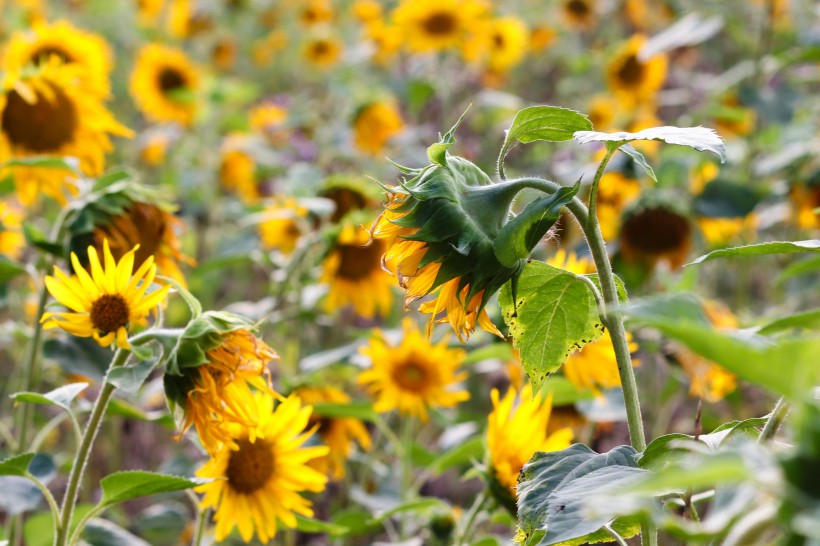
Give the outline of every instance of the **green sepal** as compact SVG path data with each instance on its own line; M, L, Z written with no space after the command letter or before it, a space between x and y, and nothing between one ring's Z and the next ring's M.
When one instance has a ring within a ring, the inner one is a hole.
M439 142L432 145L428 148L427 153L429 159L433 164L447 168L447 151L456 141L454 137L455 132L469 111L470 107L468 107L455 123L452 128L441 137Z

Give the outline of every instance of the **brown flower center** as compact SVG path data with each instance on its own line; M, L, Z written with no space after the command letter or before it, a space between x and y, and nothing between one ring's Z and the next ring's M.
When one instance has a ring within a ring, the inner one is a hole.
M617 72L617 77L620 82L627 85L637 85L644 79L645 65L639 61L635 55L630 55L619 69Z
M340 245L337 251L341 257L339 267L337 272L337 276L349 280L357 280L365 278L381 268L381 257L384 252L383 245L380 241L374 241L371 245L363 247L356 245L350 245L346 244Z
M495 33L493 36L493 43L495 48L498 49L503 49L505 45L505 39L502 33Z
M275 460L271 445L267 440L259 439L252 443L247 438L236 441L239 449L230 453L227 468L225 473L229 486L235 491L241 494L249 495L264 487L274 474Z
M590 8L587 2L583 0L570 0L566 5L569 12L570 12L579 17L587 16L590 12Z
M129 316L129 310L128 305L124 298L118 294L104 294L92 303L90 314L91 322L95 329L104 334L117 331L121 327L125 326L128 322Z
M328 198L334 202L336 207L331 218L331 222L337 222L349 212L353 210L363 209L366 204L366 199L360 192L345 188L335 188L324 193L324 197Z
M645 210L634 215L626 220L621 231L621 237L624 244L641 252L649 254L661 254L680 249L685 246L691 235L691 229L687 219L676 213L659 208Z
M64 50L56 46L51 45L49 46L45 46L35 50L30 57L32 62L39 65L53 56L58 58L61 62L66 63L73 62L74 59Z
M163 93L169 93L186 86L187 81L183 75L178 71L172 68L164 68L160 73L158 79L159 87Z
M451 34L456 29L456 20L452 13L446 12L438 12L431 15L423 21L423 29L429 34L441 36Z
M392 377L396 384L406 390L415 391L419 390L427 384L428 372L424 366L418 364L411 360L394 368Z
M78 125L78 116L74 105L65 93L58 87L48 84L53 95L49 98L38 92L36 103L30 104L16 91L11 91L7 96L7 102L0 121L0 126L13 145L22 147L33 152L42 153L54 152L64 145L72 142Z
M330 50L330 45L326 41L322 40L318 40L312 44L311 49L312 55L316 58L321 58L329 54Z

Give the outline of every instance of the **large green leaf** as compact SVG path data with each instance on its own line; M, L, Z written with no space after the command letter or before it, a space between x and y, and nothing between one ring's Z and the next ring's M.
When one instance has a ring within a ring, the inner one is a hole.
M100 505L109 505L140 497L161 493L177 491L193 488L209 481L198 478L189 478L142 471L124 471L105 476L100 483L103 493Z
M741 256L755 256L772 254L795 253L820 253L820 240L803 240L805 241L781 242L768 242L723 249L719 249L697 258L686 265L693 265L719 258Z
M636 460L637 452L629 446L620 446L605 454L599 454L581 444L575 444L563 450L554 452L538 452L524 467L519 478L518 497L518 525L528 538L536 538L525 543L534 546L546 546L568 542L579 543L599 540L594 535L601 532L604 526L610 524L623 536L627 538L637 533L638 527L635 521L619 521L607 514L598 513L591 515L584 512L584 501L591 493L604 494L610 491L614 494L622 487L642 478L648 473L638 467Z
M505 285L499 297L505 320L510 329L514 346L520 349L522 364L533 385L534 392L538 391L547 377L559 368L571 353L600 337L603 331L598 315L593 293L588 285L573 274L540 262L533 262L526 265L518 282L516 298L514 303L510 284Z
M590 130L594 127L587 116L576 111L564 108L549 106L533 106L522 109L518 112L506 134L506 142L517 141L523 143L528 143L536 141L550 141L554 142L571 140L575 132L580 131Z
M579 131L574 134L575 140L582 144L593 142L605 142L615 144L639 140L658 140L673 144L690 147L700 151L709 151L719 156L721 161L725 161L725 148L722 139L716 134L714 130L702 127L692 127L684 128L668 126L645 129L636 133L626 132L607 133L591 131Z
M150 360L143 360L133 365L115 368L110 370L107 377L107 382L126 393L132 394L136 393L148 377L158 362L152 359Z

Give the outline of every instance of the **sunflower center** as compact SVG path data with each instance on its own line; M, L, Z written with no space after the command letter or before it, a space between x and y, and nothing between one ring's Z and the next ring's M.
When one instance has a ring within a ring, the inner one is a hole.
M73 62L73 58L64 50L58 47L52 45L42 47L34 51L31 55L31 59L34 63L39 64L48 60L51 56L56 57L63 63Z
M690 226L686 219L680 215L660 208L644 210L625 221L622 230L622 237L625 243L637 250L652 254L660 254L678 249L685 245L690 235Z
M96 329L104 334L117 331L121 327L125 326L128 322L129 316L129 310L128 305L124 298L118 294L104 294L92 303L90 317L92 324Z
M56 86L49 85L52 95L49 99L41 93L37 93L37 101L31 105L16 91L11 91L7 96L7 103L0 120L0 127L8 137L12 144L39 153L53 152L73 140L78 124L78 116L74 105L66 94Z
M505 40L503 35L499 33L497 33L493 35L493 43L496 49L503 49L505 45Z
M237 440L238 450L230 452L227 468L225 474L230 487L235 491L241 494L249 495L264 487L274 474L275 460L271 444L263 439L258 439L252 443L247 439Z
M159 87L165 94L181 88L186 85L186 80L182 74L176 70L171 68L164 68L160 73L158 79Z
M324 193L324 196L334 202L336 207L330 220L335 223L345 216L349 211L362 209L366 204L365 197L357 191L346 188L335 188Z
M330 52L330 46L326 41L320 40L313 43L312 48L312 53L315 58L320 58L326 55Z
M630 55L623 64L617 73L618 79L625 84L634 85L640 83L643 79L645 69L644 64L639 61L635 55Z
M423 25L425 31L429 34L442 36L450 34L456 29L456 20L452 13L446 12L439 12L434 13L424 20Z
M395 382L405 390L417 391L426 385L428 373L426 368L413 361L409 361L395 368L392 375Z
M567 3L567 9L572 13L578 16L582 17L587 15L590 11L589 6L586 1L582 0L572 0Z
M381 257L383 253L382 245L378 244L374 243L368 246L364 247L356 245L340 245L338 251L341 257L337 275L342 278L350 280L358 280L368 277L372 272L380 269L381 265Z

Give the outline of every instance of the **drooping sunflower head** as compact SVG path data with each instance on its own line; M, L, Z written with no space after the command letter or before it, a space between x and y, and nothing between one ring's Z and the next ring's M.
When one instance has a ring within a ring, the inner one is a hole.
M40 65L47 62L53 57L58 63L72 65L83 82L84 89L101 97L106 97L110 91L109 77L112 67L112 53L107 43L101 36L78 29L65 20L52 23L37 22L27 31L14 33L4 47L0 65L8 72L18 72L30 65Z
M390 312L394 302L392 289L393 279L382 268L382 256L387 249L383 241L376 241L368 245L370 238L367 231L350 224L343 226L323 265L321 281L329 284L329 291L325 301L325 309L330 312L350 305L359 316L370 319L377 315L384 316Z
M487 437L490 465L490 490L504 506L515 507L516 489L518 476L525 463L538 451L556 451L569 447L573 434L571 428L563 428L548 434L552 403L552 396L544 398L540 395L533 397L531 385L527 383L519 392L510 387L502 399L497 389L493 389L491 393L493 409L488 418Z
M370 434L362 421L354 418L326 417L321 416L314 412L311 416L308 427L316 430L322 442L330 448L330 452L324 457L315 459L310 465L336 480L344 478L345 474L345 464L353 449L354 441L365 451L370 451L372 444ZM294 393L307 404L314 405L318 403L347 404L351 402L351 398L343 391L334 387L324 387L304 386L297 389Z
M469 399L469 393L457 385L467 377L467 373L457 371L466 356L463 350L448 348L446 339L433 345L423 336L410 318L405 318L403 322L404 338L398 346L391 345L378 330L368 346L362 348L360 352L369 357L372 363L370 368L360 373L358 382L364 385L376 399L374 409L380 413L395 410L404 415L410 415L427 422L429 408L452 408L461 402Z
M119 348L129 349L128 332L132 326L145 323L148 314L164 300L169 289L166 285L148 293L156 274L156 264L151 256L134 271L136 247L129 251L117 263L110 250L108 244L104 241L102 263L94 247L88 247L88 257L89 269L84 268L76 254L71 253L71 260L75 275L70 277L55 266L53 276L47 276L45 281L48 291L61 304L69 309L64 312L46 312L41 319L45 329L61 328L77 337L92 337L104 348L115 342Z
M405 36L407 46L411 51L422 52L441 51L449 48L461 46L474 24L488 13L488 5L480 0L403 0L394 10L393 19L400 32Z
M201 506L215 509L216 541L224 541L236 526L244 542L250 542L254 535L263 543L268 543L276 534L279 527L294 528L297 524L296 516L313 517L311 502L301 495L305 492L318 492L324 490L328 477L310 466L312 460L328 455L328 446L303 446L316 428L308 428L312 410L311 406L303 405L297 395L291 395L274 407L274 398L261 392L250 396L246 402L254 407L253 411L259 418L256 437L250 436L247 429L238 424L229 426L229 437L234 449L223 449L211 455L211 459L196 472L197 476L214 480L197 488L197 492L204 493Z
M682 266L692 246L692 226L688 214L672 196L659 193L645 194L624 212L619 237L621 252L626 261L636 261L652 267L659 262L666 262L672 270Z
M561 8L563 19L570 27L581 30L589 30L593 29L597 21L596 4L596 0L563 0Z
M79 160L79 169L88 176L96 176L104 170L105 154L113 148L109 135L131 136L131 132L117 122L105 108L100 98L83 87L82 79L76 66L62 64L55 58L51 58L39 67L19 73L8 72L3 79L0 90L0 164L9 160L41 155L50 156L73 157ZM64 204L66 199L65 192L76 193L76 187L71 182L71 172L58 168L18 167L0 169L0 178L10 173L14 179L20 201L25 205L31 204L41 192Z
M599 339L586 345L581 349L570 355L561 368L565 377L580 390L589 390L600 396L600 389L610 389L619 387L621 383L614 350L609 332L605 331ZM631 333L626 332L630 352L638 351L638 346L632 339ZM633 360L633 365L637 365L637 361Z
M370 155L377 155L381 153L388 141L403 129L404 123L401 113L395 103L389 100L378 100L365 105L358 110L353 118L354 140L356 148Z
M654 98L665 82L667 70L667 57L663 54L657 54L645 59L641 56L641 49L646 42L646 37L637 33L619 48L607 66L607 83L609 87L625 104L630 105L642 104L654 102Z
M267 206L262 215L262 221L257 225L263 247L281 252L287 256L294 250L301 237L309 231L308 210L292 197L280 197Z
M188 58L183 51L159 44L150 44L143 47L138 53L136 63L130 79L130 92L137 106L148 119L157 122L176 122L188 127L193 121L198 109L197 98L200 82L199 70Z
M309 38L303 45L303 49L302 53L303 57L309 64L322 69L329 68L337 63L342 53L342 44L339 39L334 36L322 34Z

